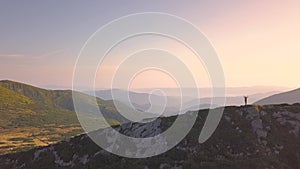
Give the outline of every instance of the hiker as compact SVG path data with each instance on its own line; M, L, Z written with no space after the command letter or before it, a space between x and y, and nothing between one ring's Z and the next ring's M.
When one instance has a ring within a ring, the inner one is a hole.
M247 105L248 101L248 96L244 96L245 106Z

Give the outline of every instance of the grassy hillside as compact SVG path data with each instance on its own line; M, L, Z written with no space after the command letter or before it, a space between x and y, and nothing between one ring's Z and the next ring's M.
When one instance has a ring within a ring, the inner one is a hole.
M60 108L66 109L72 111L74 111L74 109L72 97L72 91L70 90L48 90L40 88L17 82L15 82L7 80L2 80L4 81L0 81L0 86L4 87L11 90L21 94L31 99L44 104L47 105ZM90 104L90 103L93 98L88 95L81 93L77 92L84 100L86 104ZM112 106L109 101L105 101L98 98L98 102L102 105Z
M43 146L67 139L69 138L83 133L83 132L79 123L73 106L72 93L70 90L64 91L47 90L16 82L8 81L0 81L0 113L1 117L0 122L0 154L3 154L27 150L37 146ZM121 123L116 119L120 119L117 112L111 103L99 99L98 101L101 109L107 109L108 118L108 122L114 125ZM84 94L78 93L78 94L82 95L82 98L87 106L92 98ZM101 121L105 119L97 119Z

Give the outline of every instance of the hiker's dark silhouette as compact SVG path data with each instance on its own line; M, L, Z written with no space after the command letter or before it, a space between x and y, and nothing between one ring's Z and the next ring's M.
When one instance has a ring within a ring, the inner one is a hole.
M245 106L248 104L248 96L244 96Z

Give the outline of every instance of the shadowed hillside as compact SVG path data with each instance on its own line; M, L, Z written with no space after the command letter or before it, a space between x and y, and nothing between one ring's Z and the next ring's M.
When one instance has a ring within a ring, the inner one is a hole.
M143 159L134 159L124 158L111 154L100 148L85 135L78 136L70 140L24 152L2 156L0 156L0 168L7 169L13 169L17 168L28 169L66 169L70 168L77 169L125 169L129 168L142 169L155 169L159 168L178 169L241 169L299 169L300 165L300 104L292 105L245 106L241 107L226 107L223 117L217 129L211 138L203 144L198 144L198 137L207 115L208 110L202 110L194 113L198 113L198 118L192 129L185 138L179 144L169 151L160 155L154 157ZM147 137L159 134L157 131L163 132L173 123L176 117L164 117L145 124L137 123L130 123L115 127L117 130L127 135L135 137ZM107 141L115 140L106 134L106 128L92 133L108 140ZM164 141L153 140L154 143L161 144L169 143L167 138L162 138ZM118 147L123 142L111 142L114 146ZM141 132L139 128L146 129ZM191 115L187 114L185 115L187 118Z

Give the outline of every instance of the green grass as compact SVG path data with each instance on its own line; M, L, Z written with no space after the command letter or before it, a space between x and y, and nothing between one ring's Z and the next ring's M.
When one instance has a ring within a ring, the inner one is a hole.
M73 106L72 91L68 90L47 90L24 84L7 80L5 81L0 81L0 117L1 115L0 124L0 140L1 144L0 149L1 154L23 150L25 145L26 145L25 149L32 148L36 146L40 146L39 142L32 144L33 140L30 136L37 133L36 137L39 137L51 143L61 141L77 135L84 133L80 126L78 119ZM98 104L107 110L108 110L109 116L107 120L109 124L116 125L120 124L118 117L119 115L114 106L109 102L99 99L97 99ZM79 97L84 105L91 107L95 106L93 103L94 98L88 95L77 92L75 94ZM95 115L91 116L87 114L83 113L88 119L94 119ZM104 117L96 117L102 121L104 121ZM19 145L13 145L17 140ZM7 143L9 149L5 149ZM38 131L39 128L42 131Z

